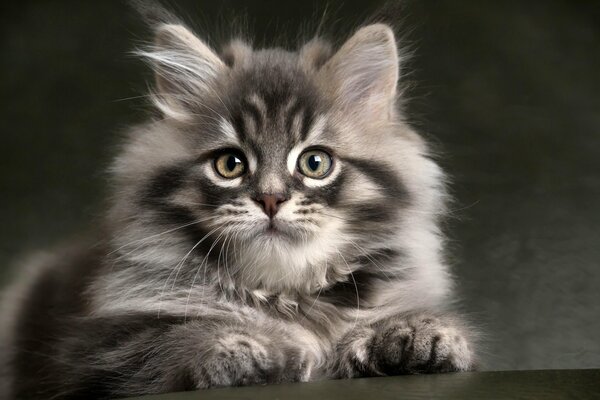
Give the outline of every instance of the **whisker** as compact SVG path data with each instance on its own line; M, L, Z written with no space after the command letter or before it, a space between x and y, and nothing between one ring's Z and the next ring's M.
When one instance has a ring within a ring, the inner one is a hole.
M463 207L462 207L455 209L451 209L447 211L450 214L457 212L466 210L476 206L476 205L480 203L481 200L479 199L477 200L476 200L472 203Z
M383 266L381 265L368 254L367 255L366 250L357 244L352 240L348 238L347 237L348 242L349 242L366 257L385 275L387 279L391 282L391 280L389 276L386 272Z
M336 250L339 255L342 259L346 265L348 269L348 271L353 281L355 288L356 292L357 304L356 315L355 320L353 326L350 331L353 331L356 327L358 320L360 309L360 300L358 287L354 276L348 264L343 256L337 247Z
M144 98L150 98L154 96L150 94L145 94L147 95L141 95L128 97L112 100L112 102L119 102L137 99Z
M239 231L235 231L232 236L232 239L228 242L227 247L225 251L225 259L224 261L226 273L228 274L230 280L233 284L233 290L241 300L241 296L237 289L232 276L229 270L229 247L232 241L234 242L234 247L235 245L235 241L237 241L237 237L239 236ZM241 224L239 223L233 228L235 229Z
M189 256L201 242L202 242L210 235L219 229L219 227L213 229L208 233L198 242L196 244L185 256L182 260L178 265L177 272L174 278L173 283L171 289L172 290L174 289L178 276L179 273L183 264Z
M182 259L177 265L170 273L167 278L161 292L157 317L160 317L161 308L162 306L162 299L170 278L175 270L176 272L171 289L173 290L177 280L180 270L185 262L189 256L207 237L219 228L215 228L209 232L202 238L197 242L195 244L185 255Z
M350 220L352 219L345 218L335 215L327 213L320 211L319 212L320 214L334 218L335 218L346 221L347 222L357 222L354 220Z
M323 287L321 286L315 299L312 303L308 311L304 313L303 319L298 322L301 323L308 317L308 316L316 304L319 298L321 293L322 293ZM327 269L327 262L325 261L326 266L325 269Z
M165 231L160 233L151 235L146 237L134 240L121 246L106 255L111 255L116 252L126 247L139 242L144 241L170 233L171 233L184 228L201 222L205 222L211 219L217 218L214 216L196 220L174 228Z
M222 207L221 205L217 205L205 203L194 202L190 201L186 201L185 204L188 205L192 205L208 207L217 208Z
M191 284L188 294L184 311L184 321L187 321L187 312L193 288L194 288L198 273L205 263L205 274L208 267L208 258L210 254L222 236L224 232L223 230L213 242L207 253L197 269ZM205 285L203 285L203 295L204 293Z
M226 298L227 294L225 290L222 285L221 278L220 267L221 257L222 257L225 246L229 238L229 236L228 232L224 231L225 235L225 237L221 246L217 260L217 273L218 285L222 293Z

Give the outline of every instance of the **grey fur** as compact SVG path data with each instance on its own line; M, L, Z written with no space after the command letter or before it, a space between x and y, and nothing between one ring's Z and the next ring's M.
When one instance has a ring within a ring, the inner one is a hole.
M113 166L114 196L96 244L78 244L36 264L34 276L29 273L4 303L14 308L7 318L3 367L11 392L6 391L3 398L106 398L202 388L333 378L471 370L475 362L472 331L450 310L453 300L451 279L443 260L443 239L437 224L445 209L444 175L430 157L425 142L404 122L397 106L398 55L392 30L381 23L364 27L335 52L330 44L317 37L295 53L281 49L254 50L239 40L225 46L220 56L183 26L163 19L155 20L156 42L138 53L150 62L158 77L152 97L161 117L134 128ZM296 168L298 155L316 145L333 155L332 171L322 179L304 178ZM212 159L232 147L246 163L247 174L227 181L215 172ZM275 218L267 217L253 198L276 194L285 200Z

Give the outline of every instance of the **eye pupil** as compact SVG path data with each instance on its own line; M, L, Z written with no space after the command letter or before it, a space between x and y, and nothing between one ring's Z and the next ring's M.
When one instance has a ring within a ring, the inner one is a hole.
M234 171L236 167L241 161L236 157L232 155L230 155L227 160L226 165L227 169L230 171Z
M318 155L311 155L308 160L308 164L309 168L313 171L317 171L322 163L322 160L320 156Z

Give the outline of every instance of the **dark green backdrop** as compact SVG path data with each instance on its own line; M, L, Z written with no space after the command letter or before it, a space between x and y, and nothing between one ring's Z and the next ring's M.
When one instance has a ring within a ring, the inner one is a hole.
M486 369L503 369L600 367L600 16L600 1L485 1L431 0L406 2L402 16L408 31L406 42L416 51L407 79L416 84L409 109L414 123L427 133L442 152L441 162L452 176L456 202L449 228L455 268L466 310L482 323L487 336ZM142 118L143 100L130 98L142 94L149 74L141 63L127 55L144 31L140 23L122 2L52 1L4 1L0 11L0 263L3 276L9 276L11 262L32 248L47 248L88 227L106 191L105 170L123 127ZM226 29L230 10L246 11L259 37L269 39L277 32L295 33L302 22L311 19L320 2L272 1L176 2L177 8L198 16L199 26L211 27L218 15ZM337 10L338 27L345 28L371 12L378 4L352 0L342 3L330 2L330 10Z

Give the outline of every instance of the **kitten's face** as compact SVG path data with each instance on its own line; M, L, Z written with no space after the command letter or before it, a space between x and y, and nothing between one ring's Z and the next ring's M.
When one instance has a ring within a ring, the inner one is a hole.
M322 42L310 42L296 53L276 49L255 51L246 46L235 42L219 56L180 25L164 25L158 30L157 47L141 54L151 60L157 71L157 91L154 101L166 118L153 124L145 135L135 140L122 160L121 175L136 179L138 171L148 178L134 184L142 187L138 222L173 228L169 249L151 250L166 260L186 260L226 267L229 276L238 276L248 287L278 290L324 287L333 276L347 274L350 268L342 255L361 254L365 249L388 249L397 226L398 214L408 191L402 175L405 163L416 157L420 160L418 139L398 134L395 105L398 64L394 38L388 27L376 25L361 29L334 54Z
M227 261L238 264L239 268L265 278L280 280L292 271L300 271L334 256L349 238L348 225L360 226L363 217L352 208L352 196L365 189L349 169L343 155L348 141L335 125L330 116L330 101L318 89L313 79L297 65L289 61L291 54L275 51L262 53L259 61L252 61L252 67L231 70L225 85L216 86L217 94L196 110L184 129L195 150L187 167L185 184L170 196L170 201L186 210L202 224L206 245L219 242L212 250L213 255L232 253Z
M264 248L283 246L291 247L307 245L332 226L331 219L336 217L335 205L339 202L344 176L344 164L337 151L340 147L340 138L328 119L328 108L317 89L301 70L290 65L283 69L276 65L234 72L213 108L222 111L211 117L216 119L214 139L203 142L204 151L197 169L200 192L205 214L211 214L216 217L206 225L213 227L228 226L238 239L255 242ZM275 52L269 55L271 63L277 63L282 55Z

